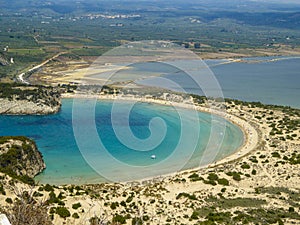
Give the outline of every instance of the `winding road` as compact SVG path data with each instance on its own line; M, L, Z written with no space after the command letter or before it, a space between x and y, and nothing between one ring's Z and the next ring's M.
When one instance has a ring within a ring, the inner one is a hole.
M20 82L26 84L30 84L29 82L25 80L24 75L27 73L29 73L35 70L40 68L48 63L52 60L58 57L63 54L68 53L66 52L62 52L58 53L52 57L44 61L38 65L33 67L33 68L30 69L26 72L24 72L18 75L17 78Z

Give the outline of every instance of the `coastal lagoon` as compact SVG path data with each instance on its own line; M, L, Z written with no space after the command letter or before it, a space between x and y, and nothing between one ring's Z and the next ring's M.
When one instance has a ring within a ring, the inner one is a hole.
M54 115L26 116L0 116L0 136L27 136L35 141L44 158L47 168L35 178L38 182L56 184L77 183L97 183L101 182L131 180L163 175L181 170L197 167L209 164L211 160L206 161L203 152L208 148L208 140L212 140L212 148L216 148L218 152L213 161L219 160L235 152L243 143L243 134L240 128L222 118L205 113L197 112L197 119L191 110L181 108L179 116L178 109L168 106L146 103L137 103L131 110L129 119L123 116L129 102L123 102L117 113L117 130L128 125L134 136L142 140L147 138L152 134L149 125L153 118L161 118L166 126L166 133L163 140L155 147L146 151L138 151L123 143L117 138L111 119L112 101L98 101L95 107L94 119L98 137L91 137L90 133L92 129L85 118L91 116L85 113L87 106L85 101L77 103L77 110L82 113L77 119L77 125L84 127L85 131L74 135L73 99L63 99L61 111ZM272 104L287 105L299 108L300 91L299 87L300 79L300 59L295 57L263 57L246 59L242 62L232 62L228 60L207 60L206 62L214 73L221 87L225 97L250 101L259 101ZM159 68L159 65L136 64L131 71L127 70L123 73L138 73L144 72L153 73L162 72L162 76L175 82L188 93L204 94L199 89L190 79L175 68L165 67ZM98 153L101 148L105 148L111 157L117 161L130 166L130 170L108 163L107 155ZM153 77L136 82L146 85L160 86ZM219 130L219 135L211 137L212 121L218 121L219 126L214 127ZM101 163L103 167L92 168L88 159L94 156L94 163ZM142 169L157 165L160 165L150 173ZM171 157L177 147L179 154ZM196 120L200 121L200 127L194 125ZM186 124L183 136L182 124ZM101 172L101 168L105 171L105 177ZM185 143L181 148L179 142ZM99 146L99 139L103 145ZM177 89L170 86L166 88ZM195 150L192 155L190 150ZM197 144L193 143L197 139Z
M259 101L265 104L271 104L289 106L296 108L300 108L300 57L281 57L265 57L243 58L243 61L231 61L226 59L222 60L205 60L206 63L212 71L219 83L224 96L224 97L246 101ZM164 77L175 82L188 93L203 95L202 90L188 77L183 73L170 70L168 74L163 74ZM151 78L139 81L136 83L152 86L161 86L176 91L180 91L177 87L166 85L161 85L161 82L157 81L157 78ZM145 70L145 66L141 66L142 70Z
M36 177L36 181L43 183L58 184L73 183L77 184L88 183L97 183L111 180L129 180L136 177L144 177L142 168L161 163L153 175L161 175L176 172L178 168L178 162L183 159L184 164L179 167L185 169L196 167L200 165L200 161L206 163L202 153L207 147L209 138L211 138L211 131L212 119L216 122L216 130L222 130L217 137L212 138L212 145L220 146L214 161L221 159L233 153L244 143L243 134L240 128L222 118L205 113L184 109L179 110L170 106L138 102L131 110L129 120L130 129L134 135L140 139L145 139L151 135L149 124L152 118L159 118L164 121L166 128L164 139L152 149L145 151L136 151L123 144L116 136L115 131L116 127L112 127L111 114L113 102L107 100L97 101L95 108L95 121L98 137L112 157L130 166L135 170L126 171L113 165L106 165L109 173L105 178L92 169L85 160L78 146L89 149L84 154L94 155L98 150L99 146L97 141L93 142L88 132L83 134L78 138L78 133L75 139L72 120L73 99L63 99L61 112L53 115L27 116L0 116L0 135L11 136L27 136L35 140L39 149L42 153L47 167L41 174ZM77 118L77 123L89 130L85 117L86 101L84 100L76 104L77 110L82 112L81 116ZM124 110L130 102L123 102L118 109L117 115L118 121L117 126L125 126L128 118L123 118ZM180 140L187 144L183 147L179 147L178 155L171 160L167 160L177 146ZM188 132L182 134L182 122ZM191 156L188 149L192 147L196 148ZM105 158L95 158L96 161L105 162ZM195 126L195 120L200 121L200 127ZM188 146L196 140L196 146ZM79 138L83 140L80 145L77 144ZM199 133L198 137L194 137L194 133ZM151 158L155 154L155 159Z

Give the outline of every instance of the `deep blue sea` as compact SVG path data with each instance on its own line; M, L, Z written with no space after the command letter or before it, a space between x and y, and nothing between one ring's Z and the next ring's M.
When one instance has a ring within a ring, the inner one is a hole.
M42 183L60 184L73 183L96 183L106 181L124 181L162 175L184 169L203 165L221 158L235 151L243 143L243 134L238 127L219 117L186 109L178 109L168 106L143 103L137 103L131 108L132 103L126 102L119 104L112 109L113 102L109 101L97 101L95 108L90 100L76 100L76 104L70 99L64 99L61 111L56 115L33 116L0 116L0 135L25 135L35 140L39 149L42 153L47 167L41 174L37 176L36 180ZM136 139L126 135L131 132ZM150 137L150 142L143 141ZM125 117L129 109L129 117ZM155 159L150 157L155 155ZM96 109L90 112L92 108Z

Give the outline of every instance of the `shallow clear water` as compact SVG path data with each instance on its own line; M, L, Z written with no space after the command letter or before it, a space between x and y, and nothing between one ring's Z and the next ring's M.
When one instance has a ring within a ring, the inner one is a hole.
M129 119L130 129L137 138L144 139L151 135L149 124L153 117L160 117L166 125L166 133L164 138L154 149L145 151L136 151L124 144L116 137L114 129L123 129L126 125L126 119L123 112L129 103L123 102L117 110L117 127L112 127L111 117L112 101L97 102L95 113L95 120L97 135L111 156L131 168L125 170L117 165L107 164L110 161L100 154L98 140L92 138L92 135L88 132L91 128L87 120L88 115L84 112L87 108L85 100L76 104L77 110L82 113L75 119L78 126L88 131L75 136L72 123L73 99L64 99L62 109L58 114L41 116L0 116L0 135L25 135L35 140L39 149L42 153L47 167L41 174L36 177L37 182L58 184L75 183L95 183L109 180L118 181L149 177L153 175L157 176L183 169L194 167L207 163L203 157L203 152L208 148L217 148L219 143L221 145L213 159L214 160L222 158L236 150L243 143L243 134L238 127L219 117L213 117L209 114L197 112L195 118L195 112L185 109L177 109L167 106L144 103L138 103L132 108ZM81 155L82 151L86 159L92 158L103 166L96 168L105 178L96 173ZM219 132L217 136L212 136L211 122L213 118L216 124L215 131ZM200 121L200 128L195 125L195 120ZM211 143L208 147L208 138L211 137ZM191 153L189 149L194 147L196 150ZM152 154L156 156L155 160L151 159ZM162 129L154 125L154 129ZM176 155L173 151L178 148ZM147 172L150 167L151 173Z

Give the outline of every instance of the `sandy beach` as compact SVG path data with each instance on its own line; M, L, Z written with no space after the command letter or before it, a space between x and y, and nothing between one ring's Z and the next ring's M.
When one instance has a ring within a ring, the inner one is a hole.
M122 96L121 100L146 102L166 105L171 104L175 106L198 110L222 116L233 123L237 124L244 131L245 139L243 146L233 154L205 168L197 168L150 179L123 183L113 183L76 186L72 185L54 187L53 192L56 196L63 195L62 201L65 208L69 210L70 216L63 218L50 208L61 207L56 203L52 203L49 207L48 213L52 215L54 224L81 224L91 225L91 218L98 219L105 222L120 221L124 224L131 224L138 219L148 224L190 224L201 223L206 224L216 218L231 221L230 224L241 224L244 218L253 223L264 224L263 220L268 224L282 222L286 224L300 224L299 208L300 190L300 182L299 178L300 166L296 158L300 156L300 134L299 129L291 129L289 123L298 119L298 111L287 111L282 108L264 108L248 104L240 104L234 101L226 103L226 113L215 109L202 106L196 106L187 102L177 103L161 100ZM10 205L5 201L8 197L13 199L17 196L15 190L27 190L39 192L41 196L35 198L39 201L44 201L49 198L50 191L43 189L44 185L32 187L16 182L13 186L9 184L11 179L5 176L4 188L7 195L0 195L1 205ZM96 99L113 99L117 97L113 96L89 96ZM281 131L273 134L274 126ZM62 97L75 97L69 94Z
M235 115L229 114L224 110L218 110L211 107L207 107L199 106L195 105L192 101L180 102L175 102L161 99L157 99L145 97L138 97L133 95L129 96L123 95L94 95L74 94L66 93L61 96L64 98L87 98L101 100L114 100L123 101L142 102L156 104L164 105L183 108L188 109L196 110L198 111L216 115L220 116L233 123L240 127L244 135L244 142L242 146L238 149L233 154L222 159L207 166L209 167L218 165L232 161L242 157L246 155L253 150L254 150L258 142L258 134L255 128L251 124Z

